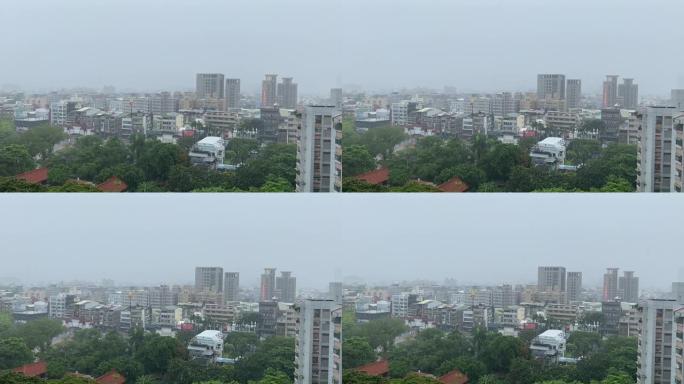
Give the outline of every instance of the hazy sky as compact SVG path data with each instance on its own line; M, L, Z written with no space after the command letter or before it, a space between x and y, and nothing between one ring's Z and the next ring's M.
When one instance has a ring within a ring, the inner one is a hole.
M265 72L273 72L294 77L302 94L323 94L336 85L358 84L369 90L424 86L440 89L446 84L462 91L535 90L536 73L564 73L571 78L582 78L585 92L597 92L606 73L636 78L642 94L668 95L671 88L684 87L684 50L680 49L684 36L681 20L684 11L684 1L676 0L236 0L2 0L0 84L15 84L32 91L61 87L114 85L119 89L146 90L173 90L193 87L195 72L220 72L243 79L243 91L255 92Z
M293 271L300 287L324 288L330 280L344 276L356 276L376 282L391 282L406 279L430 279L439 282L448 277L463 283L515 283L536 282L537 265L562 265L583 272L586 285L598 285L607 266L637 271L642 288L656 287L666 289L672 281L681 278L681 215L684 210L684 200L675 195L637 194L349 194L323 195L301 194L5 194L0 197L0 284L17 279L25 283L53 282L78 279L97 281L107 277L124 284L192 283L195 266L221 266L227 271L239 271L244 285L255 284L264 266Z

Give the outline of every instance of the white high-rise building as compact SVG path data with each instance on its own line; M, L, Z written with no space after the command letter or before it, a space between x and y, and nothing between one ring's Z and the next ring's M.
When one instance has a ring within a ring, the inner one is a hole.
M641 128L639 136L637 155L637 192L669 192L673 190L675 167L675 133L673 129L673 116L676 108L667 106L654 106L646 108L641 118Z
M342 349L341 308L331 300L320 300L308 299L296 308L298 315L295 351L295 384L338 384L342 382Z
M638 341L637 372L637 383L642 384L667 384L674 383L674 372L676 371L675 348L676 329L674 319L674 313L678 306L676 300L662 299L649 299L637 308L641 318Z
M297 160L296 191L301 192L340 192L342 187L342 165L341 158L342 154L341 141L341 113L333 106L325 106L311 105L305 107L302 119L302 125L297 145Z

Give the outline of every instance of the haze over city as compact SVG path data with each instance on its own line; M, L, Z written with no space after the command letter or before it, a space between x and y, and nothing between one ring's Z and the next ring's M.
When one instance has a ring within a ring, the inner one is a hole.
M0 279L11 277L25 283L112 279L121 284L191 283L195 265L219 266L240 272L245 285L256 285L264 266L293 271L302 287L322 288L337 277L354 276L376 283L423 279L439 282L451 277L464 284L535 283L537 265L564 265L570 270L583 271L586 286L599 286L606 267L637 271L643 288L667 289L671 281L677 281L679 256L674 240L679 237L677 212L684 210L684 201L673 196L536 194L524 195L462 195L457 198L438 195L348 195L326 196L233 194L230 199L214 194L132 196L126 200L105 196L40 194L28 196L6 195L0 202L3 258Z
M450 1L417 2L384 0L378 1L230 1L206 0L187 2L162 0L98 2L96 7L90 0L40 1L4 0L0 35L19 37L4 40L0 74L0 84L35 91L113 85L122 90L143 91L192 89L195 72L220 72L243 80L243 90L257 93L263 73L285 73L299 80L302 95L326 95L329 88L338 86L368 90L395 90L407 87L433 87L453 86L463 92L492 92L502 90L534 90L536 73L567 73L570 77L583 79L585 92L599 93L604 75L613 73L639 79L642 95L668 96L670 88L684 87L684 74L681 69L684 53L675 48L684 37L684 31L678 27L684 4L678 1L588 0Z

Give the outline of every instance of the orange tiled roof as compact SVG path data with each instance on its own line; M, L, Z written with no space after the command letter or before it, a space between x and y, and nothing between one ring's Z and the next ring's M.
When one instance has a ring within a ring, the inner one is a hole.
M116 371L117 370L111 370L111 371L97 378L96 381L99 384L125 384L126 381L124 376Z
M41 184L47 181L48 177L48 168L40 168L25 172L14 177L17 179L20 179L32 184Z
M98 189L103 192L124 192L128 187L126 183L115 176L113 176L97 186Z
M28 377L39 377L45 375L47 372L47 363L43 361L38 361L38 362L27 364L13 369L13 372L22 374Z
M457 369L447 373L437 379L444 384L465 384L469 382L468 376L460 371Z
M364 373L371 376L386 376L389 372L389 364L388 360L382 360L370 363L369 363L355 369L356 371Z
M465 192L469 190L468 184L456 176L443 183L437 187L444 192Z
M355 176L356 180L361 180L374 185L386 184L389 180L389 169L384 167Z

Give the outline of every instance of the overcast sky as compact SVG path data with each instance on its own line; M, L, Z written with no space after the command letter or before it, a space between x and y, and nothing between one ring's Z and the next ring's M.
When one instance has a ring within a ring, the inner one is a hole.
M330 280L354 275L372 282L391 282L406 279L431 279L438 282L451 277L462 283L536 283L537 265L564 265L570 270L583 272L586 285L598 285L607 266L637 271L642 288L656 287L666 289L673 280L679 280L683 265L681 254L681 215L684 210L684 200L675 195L637 194L342 194L328 195L296 194L5 194L0 197L0 285L12 281L36 283L81 279L97 282L107 277L121 284L193 283L195 266L221 266L227 271L239 271L243 285L255 285L264 266L293 271L301 288L324 288Z
M534 90L537 73L564 73L570 78L582 78L585 92L598 92L606 73L635 78L642 94L668 95L671 88L684 87L684 51L680 47L684 37L681 18L684 13L684 1L674 0L293 0L2 0L0 84L15 84L30 90L80 86L101 87L107 84L130 90L173 90L193 87L195 72L221 72L242 79L244 92L255 92L265 72L293 76L299 84L300 94L325 94L330 87L357 83L368 90L423 86L440 89L447 84L463 91Z

